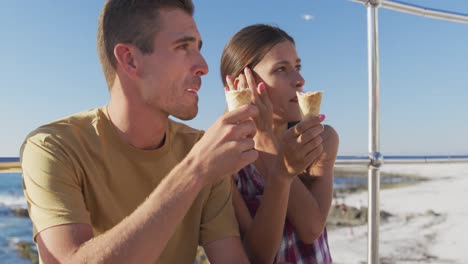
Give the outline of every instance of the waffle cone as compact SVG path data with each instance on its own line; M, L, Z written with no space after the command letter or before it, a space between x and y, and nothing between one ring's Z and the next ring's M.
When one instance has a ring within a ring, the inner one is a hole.
M248 88L244 88L246 89L238 90L234 90L228 91L224 94L226 94L226 98L228 109L228 111L232 111L244 105L252 103L251 102L252 94L252 90Z
M303 120L308 119L319 114L320 112L320 108L322 97L323 92L319 91L317 92L296 92L301 113L302 117Z

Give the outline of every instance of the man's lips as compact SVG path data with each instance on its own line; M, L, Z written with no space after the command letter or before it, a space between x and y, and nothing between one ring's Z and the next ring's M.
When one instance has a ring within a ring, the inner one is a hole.
M199 76L195 76L192 80L191 87L193 88L189 88L184 91L194 94L196 94L197 96L199 89L200 91L201 83L201 78Z
M186 91L190 93L196 94L197 96L198 90L199 89L187 89Z

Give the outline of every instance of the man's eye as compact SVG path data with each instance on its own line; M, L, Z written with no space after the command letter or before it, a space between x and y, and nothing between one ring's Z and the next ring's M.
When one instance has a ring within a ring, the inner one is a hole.
M183 44L179 46L178 45L177 49L181 49L186 50L189 46L189 44Z
M298 65L295 67L297 71L300 71L302 67L301 65Z

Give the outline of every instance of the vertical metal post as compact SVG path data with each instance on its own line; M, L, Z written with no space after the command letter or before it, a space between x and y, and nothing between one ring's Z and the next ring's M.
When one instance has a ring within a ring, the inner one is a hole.
M378 9L380 5L380 0L369 0L366 5L367 7L367 23L368 45L368 76L369 98L369 155L370 161L368 169L368 197L369 201L368 216L368 264L379 264L379 233L380 215L379 202L380 180L380 171L379 169L382 164L383 160L380 149L379 114L379 50L378 27Z
M369 146L368 185L369 202L368 221L368 264L379 264L379 234L380 214L379 203L380 181L380 168L383 164L383 157L380 152L379 111L379 58L378 19L378 10L380 7L416 15L449 21L463 23L468 23L468 14L458 13L428 8L401 2L402 1L378 0L350 0L365 4L367 9L368 57L368 64L369 108Z

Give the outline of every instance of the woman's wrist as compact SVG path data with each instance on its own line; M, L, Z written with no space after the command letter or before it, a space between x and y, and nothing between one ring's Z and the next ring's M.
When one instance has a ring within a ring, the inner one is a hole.
M272 173L276 173L273 175L269 175L269 177L265 177L265 181L267 185L284 186L282 187L289 188L291 186L295 177L291 177L287 174L279 172L280 171L276 171Z
M278 154L279 148L278 143L272 131L270 132L266 132L262 131L262 132L257 131L257 132L254 138L255 144L255 148L260 151L264 151L271 154Z
M277 163L277 166L273 166L269 171L269 172L265 178L265 182L269 182L272 184L278 184L286 186L291 185L295 177L289 174L285 168L279 163ZM277 162L282 162L279 160L277 160Z

